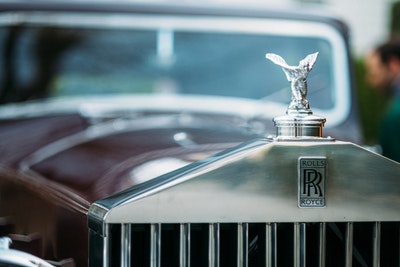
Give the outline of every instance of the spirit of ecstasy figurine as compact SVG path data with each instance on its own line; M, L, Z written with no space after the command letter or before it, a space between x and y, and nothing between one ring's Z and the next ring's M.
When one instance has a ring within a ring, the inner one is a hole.
M298 66L289 66L284 59L280 56L275 54L269 53L266 54L266 58L270 60L277 65L281 66L288 80L291 84L292 99L287 111L288 114L295 113L310 113L309 105L306 98L308 89L306 79L308 74L311 70L318 56L318 52L308 55L302 60L300 61Z

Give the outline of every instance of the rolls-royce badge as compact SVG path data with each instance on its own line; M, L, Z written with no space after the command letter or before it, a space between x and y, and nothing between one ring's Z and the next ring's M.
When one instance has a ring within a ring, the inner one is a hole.
M326 205L325 187L326 181L326 168L327 164L326 157L300 157L298 160L298 206L301 208L308 208L325 207Z

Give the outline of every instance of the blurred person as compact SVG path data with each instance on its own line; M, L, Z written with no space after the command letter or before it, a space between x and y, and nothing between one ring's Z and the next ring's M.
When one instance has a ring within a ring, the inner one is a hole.
M382 150L382 154L387 157L400 162L400 40L392 40L377 47L367 55L366 61L367 75L367 80L379 93L388 95L390 100L381 122L379 140Z

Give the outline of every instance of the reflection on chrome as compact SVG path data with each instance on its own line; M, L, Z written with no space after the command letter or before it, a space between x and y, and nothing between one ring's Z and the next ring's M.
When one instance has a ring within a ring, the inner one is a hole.
M146 181L163 174L174 170L184 166L190 163L189 161L185 161L181 159L169 157L164 157L166 158L162 158L147 162L133 169L130 173L130 180L132 184L138 184Z

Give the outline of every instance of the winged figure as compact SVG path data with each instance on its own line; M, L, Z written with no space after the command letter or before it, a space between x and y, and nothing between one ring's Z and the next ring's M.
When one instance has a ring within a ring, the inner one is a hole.
M305 109L309 109L309 105L306 97L308 92L307 79L308 74L311 70L318 56L318 52L310 54L300 61L298 66L292 66L288 65L284 59L280 56L272 53L267 53L266 58L270 60L277 65L281 66L288 80L291 84L292 99L288 109L300 110Z

